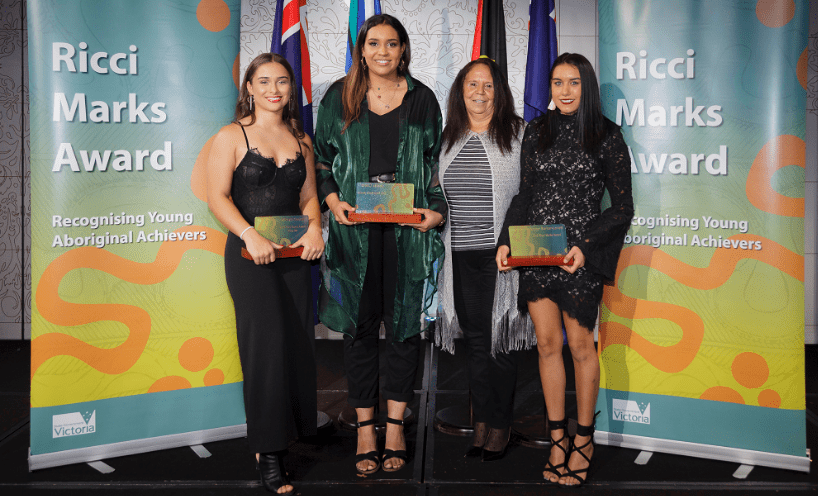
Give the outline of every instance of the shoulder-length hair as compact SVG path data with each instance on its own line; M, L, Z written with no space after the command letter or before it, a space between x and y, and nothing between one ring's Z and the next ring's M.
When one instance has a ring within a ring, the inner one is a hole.
M398 19L388 14L382 14L369 17L362 26L358 34L352 53L352 64L348 73L343 79L344 83L342 95L344 122L342 132L346 130L352 122L360 119L361 105L368 90L368 69L364 64L364 60L362 52L370 29L377 26L385 24L391 26L397 32L400 45L404 48L402 56L398 66L398 75L402 77L409 73L408 69L411 59L411 53L408 33Z
M282 120L290 124L292 134L298 139L303 138L305 134L298 109L298 104L296 82L293 69L285 58L276 53L263 53L254 58L246 69L236 106L234 116L234 122L238 123L243 118L250 116L250 125L254 124L256 119L254 110L250 108L249 93L246 85L251 82L258 68L267 63L274 62L282 65L286 70L291 83L291 89L289 97L289 102L282 114Z
M499 146L500 150L507 153L511 151L513 139L517 136L524 122L522 118L516 114L513 98L507 79L503 75L498 64L488 58L478 58L468 63L461 69L453 83L448 96L446 125L442 135L442 143L446 148L446 152L450 151L455 142L467 133L469 129L469 119L465 104L464 93L464 84L467 76L471 69L480 64L488 66L492 77L494 89L494 108L488 131L489 138Z
M599 87L593 67L586 57L580 54L572 53L563 53L555 61L549 74L548 84L550 86L555 68L560 65L567 64L577 68L580 75L581 91L580 102L577 112L578 142L586 152L593 153L597 151L605 136L605 122L601 107ZM558 130L558 110L549 111L540 123L542 130L540 134L539 146L540 150L545 150L553 144Z

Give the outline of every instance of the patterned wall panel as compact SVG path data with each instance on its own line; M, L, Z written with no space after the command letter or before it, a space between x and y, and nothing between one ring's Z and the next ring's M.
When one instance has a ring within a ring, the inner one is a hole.
M24 0L0 0L0 339L19 339L23 337L26 295L24 291L25 262L23 256L26 238L24 234L24 211L30 211L30 207L24 205L24 186L25 174L24 159L27 155L27 133L24 127L24 113L27 109L24 73L26 56L25 47L26 41L24 7ZM27 297L30 302L30 289Z

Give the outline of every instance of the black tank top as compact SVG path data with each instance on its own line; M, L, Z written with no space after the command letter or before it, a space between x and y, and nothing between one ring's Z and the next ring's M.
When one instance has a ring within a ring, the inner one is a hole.
M369 175L372 176L392 173L396 173L399 141L399 122L400 106L385 114L379 116L370 110L369 115L370 141L370 154Z
M239 124L244 135L248 150L236 169L234 170L231 188L231 196L235 205L246 221L252 225L256 216L287 215L301 215L299 204L301 187L306 179L306 167L299 139L299 154L293 159L289 159L279 167L272 158L265 157L259 154L256 148L251 148L244 127Z

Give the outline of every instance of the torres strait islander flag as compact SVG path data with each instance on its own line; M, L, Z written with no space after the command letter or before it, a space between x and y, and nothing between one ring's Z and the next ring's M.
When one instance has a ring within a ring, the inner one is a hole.
M296 88L301 88L303 91L297 92L304 130L310 137L314 137L310 63L307 38L308 33L306 15L306 0L277 0L276 5L274 26L270 52L279 54L285 58L293 68Z
M524 120L529 121L545 112L550 102L550 85L548 79L551 67L558 54L555 17L556 19L554 0L531 0L530 8L529 38L524 91Z
M507 65L506 37L503 4L502 0L479 0L472 56L472 60L485 56L495 61L499 66L504 76L508 77Z
M356 41L358 33L364 21L373 15L378 15L382 13L381 9L380 0L350 0L349 18L348 27L348 35L345 68L345 72L348 72L352 64L352 49Z

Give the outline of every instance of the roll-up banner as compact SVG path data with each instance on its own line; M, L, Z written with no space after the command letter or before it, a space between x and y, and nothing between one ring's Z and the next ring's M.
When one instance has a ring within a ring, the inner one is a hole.
M31 153L32 319L30 469L34 469L242 436L246 432L232 302L224 282L223 257L225 231L207 209L204 172L211 136L231 119L237 95L240 0L176 0L141 2L126 0L28 0Z
M615 287L606 287L600 328L601 388L598 405L597 440L605 444L805 471L810 470L806 449L804 334L804 188L808 2L703 1L632 1L599 0L599 65L604 114L619 124L631 151L635 214L619 264Z

